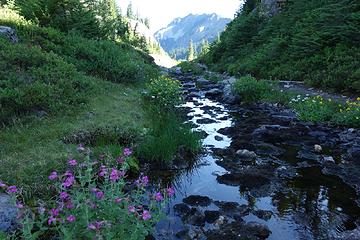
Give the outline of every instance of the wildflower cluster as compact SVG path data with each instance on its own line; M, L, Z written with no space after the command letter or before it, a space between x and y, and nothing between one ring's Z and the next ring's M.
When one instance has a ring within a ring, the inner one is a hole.
M108 164L105 157L101 160L91 161L90 151L78 147L80 152L78 160L73 158L67 161L68 169L65 173L51 172L48 178L51 182L56 195L46 208L42 205L38 207L34 218L30 217L34 214L22 213L22 234L25 239L36 239L36 236L44 236L50 232L63 239L144 239L153 229L154 224L160 220L162 208L168 199L174 195L174 190L170 188L152 193L147 190L149 179L146 175L142 175L133 183L126 180L128 167L126 163L132 154L132 150L126 147L122 155L114 159L115 164ZM0 187L4 189L16 199L20 199L19 191L16 186L8 186L0 182ZM23 204L19 203L19 207L25 211Z
M331 98L326 99L321 96L315 96L311 97L307 95L303 97L300 94L290 100L290 105L298 114L301 119L309 121L320 122L325 122L325 121L342 125L354 127L360 127L360 98L358 98L354 101L348 101L344 104L331 99Z

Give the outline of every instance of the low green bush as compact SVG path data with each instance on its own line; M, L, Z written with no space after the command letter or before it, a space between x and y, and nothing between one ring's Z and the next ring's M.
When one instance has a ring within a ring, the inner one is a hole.
M5 122L15 116L35 111L40 111L53 112L83 103L87 102L87 96L92 88L92 79L79 73L73 65L67 63L56 54L43 52L39 47L34 47L23 44L12 44L4 39L0 39L0 116L0 121Z
M233 92L238 95L241 99L243 101L247 103L249 103L263 100L272 90L272 88L270 84L264 81L259 81L255 79L256 78L249 76L245 76L247 77L241 77L241 78L237 80L233 86Z
M185 61L183 61L177 66L181 67L181 71L184 73L192 73L196 75L200 75L204 73L205 71L204 69L200 67L197 63Z
M145 96L148 101L155 106L163 108L172 109L176 106L181 103L182 98L181 97L181 87L180 82L167 77L162 76L151 80L147 85L148 92Z

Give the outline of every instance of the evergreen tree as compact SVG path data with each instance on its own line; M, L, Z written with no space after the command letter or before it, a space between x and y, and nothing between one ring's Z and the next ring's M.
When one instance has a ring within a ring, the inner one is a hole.
M150 23L149 18L145 18L144 20L144 24L150 29Z
M133 7L132 2L130 2L127 8L127 12L126 15L129 19L133 19L134 17Z
M187 60L190 61L194 60L195 58L196 53L195 50L194 45L192 39L189 44L188 51L188 55Z
M200 55L204 55L205 54L209 51L210 47L209 43L207 39L202 39L200 47Z

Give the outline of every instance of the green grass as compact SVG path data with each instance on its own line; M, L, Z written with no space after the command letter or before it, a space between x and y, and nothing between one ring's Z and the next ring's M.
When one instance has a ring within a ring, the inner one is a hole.
M92 97L88 106L79 107L76 111L70 111L65 114L61 114L42 119L35 118L24 123L15 123L11 126L1 129L0 134L0 172L1 180L24 187L29 194L34 193L40 195L46 193L47 189L47 177L51 170L56 169L62 169L66 163L67 152L74 145L67 145L62 142L62 138L74 132L96 128L110 126L122 126L126 129L129 128L142 129L144 122L144 115L141 106L141 86L137 87L120 84L115 84L99 80L96 85L100 92Z

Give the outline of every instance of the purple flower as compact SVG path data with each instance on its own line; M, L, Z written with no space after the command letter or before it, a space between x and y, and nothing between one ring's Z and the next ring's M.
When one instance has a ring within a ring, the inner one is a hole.
M2 188L6 187L6 183L5 185L4 183L0 181L0 188Z
M75 180L74 176L70 175L72 176L68 176L64 182L62 184L63 187L68 188L69 188L74 184Z
M98 199L102 199L104 197L104 193L102 191L98 191L96 194L96 196Z
M76 219L74 215L70 215L67 217L67 221L70 222L74 222Z
M142 219L146 221L147 220L151 219L151 215L149 211L145 210L144 210L142 214Z
M116 169L113 168L110 175L110 180L114 182L120 179L120 171Z
M74 206L71 200L69 200L65 203L65 207L68 209L73 209L74 207Z
M115 198L115 203L119 204L122 200L121 198Z
M118 157L116 160L118 164L123 164L125 161L126 160L122 157Z
M18 191L16 186L10 186L7 188L7 192L10 193L16 193Z
M155 195L155 200L159 202L163 200L164 199L161 193L159 192L158 191Z
M61 192L60 195L60 199L64 201L68 200L69 196L70 195L66 192Z
M103 177L107 174L107 170L106 166L102 165L100 168L99 176L102 177Z
M69 166L72 166L73 167L77 165L77 161L74 159L70 159L68 162Z
M55 225L56 221L56 218L52 216L50 216L48 220L48 225L52 225L54 223Z
M49 213L50 213L51 216L58 216L59 214L59 209L53 209L55 208L51 209Z
M58 176L57 172L55 171L51 172L51 173L48 178L50 180L55 180Z
M132 150L129 148L125 148L123 152L124 156L128 157L128 156L132 155Z
M140 176L139 179L134 183L136 183L138 187L146 187L148 185L149 181L149 180L148 176Z
M78 148L77 146L77 151L81 152L85 150L85 149L83 144L79 144Z
M20 209L24 208L24 205L22 203L18 203L17 202L16 207Z
M88 227L90 230L94 230L99 231L102 226L104 222L102 221L98 222L100 221L96 221L96 222L89 224Z
M130 206L129 205L128 210L130 213L135 213L136 210L134 206Z
M174 196L175 192L175 191L172 187L168 187L170 188L167 188L167 191L166 189L168 197L170 197Z

